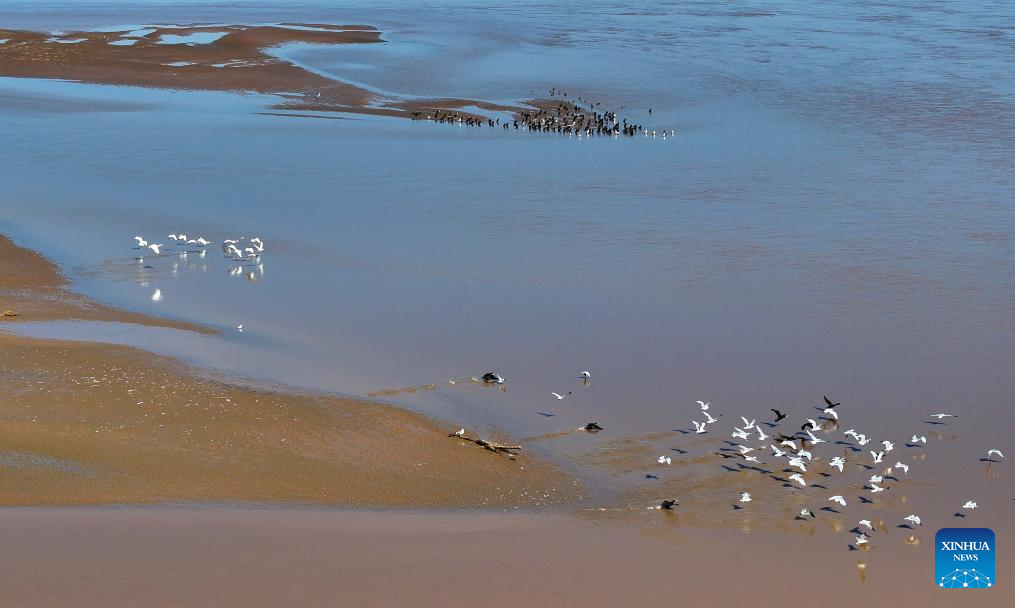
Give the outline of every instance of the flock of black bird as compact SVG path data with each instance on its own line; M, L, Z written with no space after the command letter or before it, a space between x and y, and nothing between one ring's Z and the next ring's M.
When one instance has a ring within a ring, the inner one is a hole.
M591 136L623 136L632 137L641 133L654 136L657 131L650 131L640 124L630 123L613 111L600 111L595 108L601 105L578 97L575 101L568 101L566 92L550 89L549 96L557 104L542 103L540 108L520 111L511 119L502 120L476 116L468 113L448 110L438 110L424 114L421 110L410 113L414 120L430 120L439 123L518 130L522 129L539 132ZM666 137L668 132L662 131L662 137ZM669 131L671 136L676 131Z

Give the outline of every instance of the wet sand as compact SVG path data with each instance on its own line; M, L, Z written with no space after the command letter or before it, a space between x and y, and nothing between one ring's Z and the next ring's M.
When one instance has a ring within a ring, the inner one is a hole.
M6 324L63 319L97 320L191 328L186 325L103 307L70 291L66 280L51 262L0 237L0 309L17 315L0 318L0 372L5 388L0 400L0 505L66 505L200 501L260 501L344 505L460 507L465 506L536 506L574 501L580 493L577 480L523 454L515 460L448 436L451 427L398 408L362 400L251 388L134 348L101 344L31 339L3 333ZM491 430L470 430L470 436Z
M492 112L518 112L519 107L465 99L399 99L377 94L359 87L319 75L270 54L270 48L293 44L369 44L383 42L380 32L371 26L357 25L291 24L271 25L232 25L150 26L138 30L65 32L61 34L0 29L0 75L17 77L69 79L89 83L138 86L156 88L250 92L277 96L279 100L273 108L292 111L322 111L413 118L414 114L450 110L464 118L480 118L476 113L461 110L470 106Z

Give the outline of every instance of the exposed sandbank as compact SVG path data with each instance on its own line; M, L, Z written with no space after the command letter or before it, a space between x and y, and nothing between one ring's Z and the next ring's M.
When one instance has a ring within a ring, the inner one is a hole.
M579 493L577 480L523 454L516 461L447 436L451 428L409 411L363 400L259 390L221 380L172 359L121 346L31 339L4 333L3 327L22 322L67 319L114 321L199 329L102 306L69 290L66 280L53 263L0 237L0 308L19 315L0 318L0 376L5 386L0 401L0 505L60 505L202 501L257 501L390 506L530 506L574 501Z

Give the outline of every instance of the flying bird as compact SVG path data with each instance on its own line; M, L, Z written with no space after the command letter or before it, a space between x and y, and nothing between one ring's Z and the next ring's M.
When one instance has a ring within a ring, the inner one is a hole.
M830 408L823 409L823 413L832 416L834 420L838 420L839 418L838 414L837 413L834 409Z
M947 413L937 413L929 415L940 420L947 417L956 417L958 416L953 414Z
M838 406L842 404L838 402L832 402L827 396L823 396L823 398L828 408L833 408Z
M800 517L805 517L809 516L812 518L816 518L816 517L812 511L806 508L802 508L799 514Z
M878 493L886 490L886 488L880 486L875 483L870 483L872 493Z
M793 457L788 462L789 466L798 467L802 472L806 472L806 466L801 458L797 457Z
M809 442L811 446L818 445L816 444L828 442L826 440L816 437L811 430L807 430L806 432L809 438Z
M754 419L748 420L746 417L742 416L741 417L745 425L744 430L748 430L753 428L756 422L756 419Z
M781 457L787 453L779 449L779 448L774 445L770 445L770 447L773 451L773 456L777 457Z
M766 434L765 434L761 427L761 425L756 425L755 429L757 433L758 436L758 440L763 442L769 438L770 437Z
M972 510L977 508L978 506L976 502L971 500L965 503L962 508Z
M998 456L1003 459L1006 457L1004 455L1000 450L996 449L989 449L987 452L987 459L991 458L992 454L996 454Z
M872 524L869 520L864 519L859 521L858 524L864 526L873 531L874 531L874 528Z
M879 483L883 482L883 477L882 475L874 474L869 478L869 482L872 483Z
M160 248L164 245L160 244L151 244L147 246L151 250L157 255L160 255Z
M829 466L837 468L842 473L845 462L844 458L840 457L833 457L829 462Z
M751 502L752 500L751 495L749 492L743 491L745 492L742 492L740 497L739 502L744 503Z
M923 525L920 517L914 514L911 514L904 518L904 520L908 521L916 525Z
M140 249L144 248L148 246L148 243L143 237L139 236L134 236L136 237L132 237L136 240L137 244L137 248Z
M885 453L892 451L894 448L894 443L886 440L881 442L885 449Z
M554 392L551 391L551 394L558 400L562 400L571 395L572 393L573 392L569 391L565 394L564 395Z
M700 407L702 411L706 411L709 409L710 405L710 400L709 402L705 402L701 400L696 400L696 402Z
M797 449L796 443L794 441L788 440L782 440L779 445L786 447L788 447L793 450Z
M871 454L873 458L873 462L876 463L881 463L884 455L884 451L874 452L875 451L870 451Z
M806 423L801 426L802 431L810 429L815 429L820 426L814 419L808 418Z
M844 507L845 507L847 503L846 502L843 496L839 495L838 495L830 497L826 500L830 501L835 502L839 504Z
M869 543L865 534L861 533L859 536L855 537L856 545L859 546Z
M156 289L151 296L151 300L155 302L162 301L163 297L161 290L162 289Z
M695 427L695 434L702 434L707 432L705 426L706 428L706 423L702 423L697 421L691 420Z
M717 419L712 416L709 412L706 411L702 413L704 413L706 417L706 424L709 424L717 422Z
M772 408L771 411L776 414L775 422L779 422L787 417L787 415L780 412L779 410Z
M731 435L732 438L738 438L746 440L750 437L743 429L734 426L735 430Z
M806 487L807 484L802 476L798 473L795 473L791 475L790 474L789 479L798 482L802 486Z
M916 443L921 443L926 444L927 440L926 436L919 436L914 434L911 439L911 443L915 444Z
M660 464L664 464L671 465L671 458L667 456L660 456L656 461Z
M894 466L894 468L898 468L903 470L904 474L908 475L909 465L905 464L901 462L896 462Z

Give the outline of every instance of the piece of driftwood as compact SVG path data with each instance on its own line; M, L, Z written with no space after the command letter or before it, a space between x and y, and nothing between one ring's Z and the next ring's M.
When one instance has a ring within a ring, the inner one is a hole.
M0 312L0 317L15 317L19 316L19 314L13 311L9 310L4 310L1 314Z
M451 433L448 437L456 438L471 442L496 453L502 453L507 455L512 458L517 457L516 451L523 448L519 445L507 445L495 443L479 438L470 438L457 433Z

